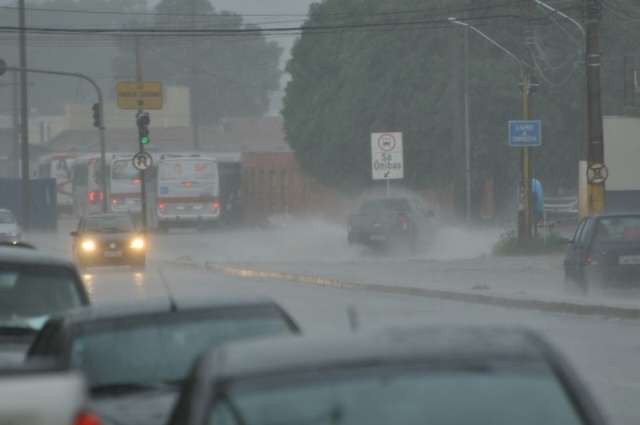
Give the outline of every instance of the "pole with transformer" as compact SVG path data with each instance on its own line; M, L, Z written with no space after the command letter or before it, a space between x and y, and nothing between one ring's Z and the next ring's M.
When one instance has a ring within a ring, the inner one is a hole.
M584 0L586 11L586 61L587 103L586 107L587 115L587 166L589 171L603 169L605 164L604 151L604 138L601 93L601 75L600 35L601 5L599 0ZM588 184L588 215L596 214L605 211L605 179L589 179Z

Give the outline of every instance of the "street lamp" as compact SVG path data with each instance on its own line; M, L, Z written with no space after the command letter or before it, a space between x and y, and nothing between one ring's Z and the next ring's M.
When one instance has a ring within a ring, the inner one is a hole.
M559 10L554 8L548 4L541 0L533 0L536 4L554 13L571 22L579 29L583 36L586 36L586 32L584 26L575 19Z
M529 120L531 81L526 69L536 69L524 61L512 52L485 33L467 22L461 21L454 17L449 17L448 20L453 24L459 25L473 31L502 51L517 62L520 67L522 82L523 120ZM524 213L522 218L518 220L519 224L518 228L519 240L529 239L531 235L532 220L531 203L531 170L530 163L529 148L526 147L521 150L522 177L521 181ZM467 141L466 146L467 168L467 199L469 199L470 189L470 151L468 113L469 104L468 99L468 90L466 90L465 97L465 109Z

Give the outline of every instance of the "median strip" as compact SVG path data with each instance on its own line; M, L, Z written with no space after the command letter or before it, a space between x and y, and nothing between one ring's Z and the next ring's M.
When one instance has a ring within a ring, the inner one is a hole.
M428 298L493 306L515 309L535 310L544 312L570 314L586 316L597 316L616 319L635 320L640 319L640 308L597 304L586 304L569 301L556 301L536 299L511 297L499 295L483 294L428 288L359 283L332 278L284 272L264 270L242 266L227 265L207 262L203 266L192 262L175 261L171 264L195 267L209 271L236 277L273 280L341 289L360 290L391 294L417 296Z

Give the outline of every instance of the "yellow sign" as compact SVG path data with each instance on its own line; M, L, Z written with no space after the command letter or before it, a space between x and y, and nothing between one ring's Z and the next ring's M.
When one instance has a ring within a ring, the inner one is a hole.
M134 110L141 109L148 110L163 109L163 89L162 82L156 81L137 82L133 81L120 81L117 85L117 104L120 109Z

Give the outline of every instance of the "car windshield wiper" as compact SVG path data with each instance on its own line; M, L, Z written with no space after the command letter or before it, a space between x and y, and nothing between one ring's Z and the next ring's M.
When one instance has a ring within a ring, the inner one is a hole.
M130 382L123 382L119 383L113 383L91 386L91 394L95 396L112 395L121 395L140 392L154 391L166 389L167 387L161 384L150 384Z
M37 329L29 326L15 325L0 325L0 335L5 336L33 336L35 335L40 331Z

